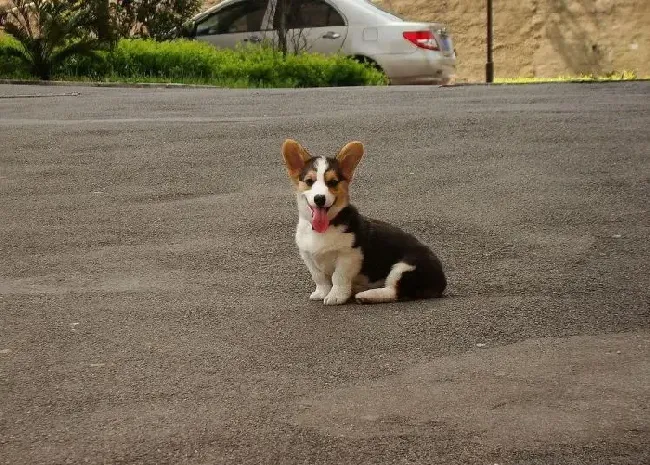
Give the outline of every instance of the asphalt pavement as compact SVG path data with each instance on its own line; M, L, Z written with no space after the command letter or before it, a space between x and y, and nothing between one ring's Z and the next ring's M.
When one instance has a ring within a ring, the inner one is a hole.
M650 464L650 215L650 82L640 83L288 90L145 89L0 85L0 464L503 464ZM308 300L313 285L293 243L296 211L279 148L287 136L299 140L314 153L333 155L349 140L361 140L367 147L351 191L361 213L391 222L417 235L441 257L450 283L444 299L383 305L328 307Z

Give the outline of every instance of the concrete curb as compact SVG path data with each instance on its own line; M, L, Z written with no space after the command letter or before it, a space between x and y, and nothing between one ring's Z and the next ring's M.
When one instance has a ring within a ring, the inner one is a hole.
M177 88L190 88L203 89L207 88L216 89L222 89L223 87L208 85L193 84L171 83L145 83L147 82L138 83L104 82L72 81L54 81L32 80L8 79L0 79L0 84L23 85L59 86L97 87L120 88L158 88L162 89Z
M529 82L496 82L490 83L484 82L460 83L441 85L438 87L465 87L488 86L511 86L534 85L563 84L606 84L621 83L644 82L650 82L650 78L638 78L640 79L626 80L610 80L588 81L581 80L551 81Z
M225 87L211 85L192 84L172 83L148 83L144 82L138 83L108 82L68 81L53 81L31 80L9 79L0 79L0 84L17 85L63 86L89 87L112 88L141 88L164 89L229 89ZM604 84L634 82L648 82L650 79L643 79L612 81L585 81L575 80L559 81L537 82L522 82L518 83L498 82L494 83L478 82L457 83L437 85L431 86L442 88L468 87L487 86L510 86L533 85L562 84ZM412 86L416 88L421 86Z

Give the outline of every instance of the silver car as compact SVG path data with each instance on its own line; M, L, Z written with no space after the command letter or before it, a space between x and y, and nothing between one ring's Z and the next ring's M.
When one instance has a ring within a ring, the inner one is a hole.
M451 38L443 25L435 23L409 22L367 0L306 0L299 2L287 1L289 10L285 16L287 43L290 51L308 51L326 54L342 53L362 61L371 63L383 70L393 84L413 84L446 83L454 78L456 58ZM277 44L280 19L276 5L279 0L226 0L193 18L185 34L198 40L205 41L221 48L234 48L237 44L271 41Z

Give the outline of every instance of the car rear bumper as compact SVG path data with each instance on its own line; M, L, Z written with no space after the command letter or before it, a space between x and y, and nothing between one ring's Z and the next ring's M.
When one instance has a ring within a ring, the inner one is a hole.
M390 54L380 55L376 57L377 63L381 66L393 85L414 84L426 84L447 83L454 79L456 72L456 60L455 56L445 56L438 52L422 50L417 50L412 53L406 54Z

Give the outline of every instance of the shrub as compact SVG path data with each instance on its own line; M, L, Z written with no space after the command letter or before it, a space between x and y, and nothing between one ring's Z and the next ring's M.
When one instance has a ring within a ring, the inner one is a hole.
M10 50L19 48L21 44L10 36L0 34L0 78L18 79L31 77L29 70L24 61L14 55Z
M288 55L285 60L281 53L269 47L249 46L234 50L216 49L212 45L197 41L181 40L162 42L139 39L125 39L120 41L112 51L99 53L99 58L75 57L69 58L57 72L60 78L82 78L120 80L169 81L195 83L207 83L226 86L267 87L305 87L371 85L385 84L385 76L375 69L343 56L329 56L313 54Z

